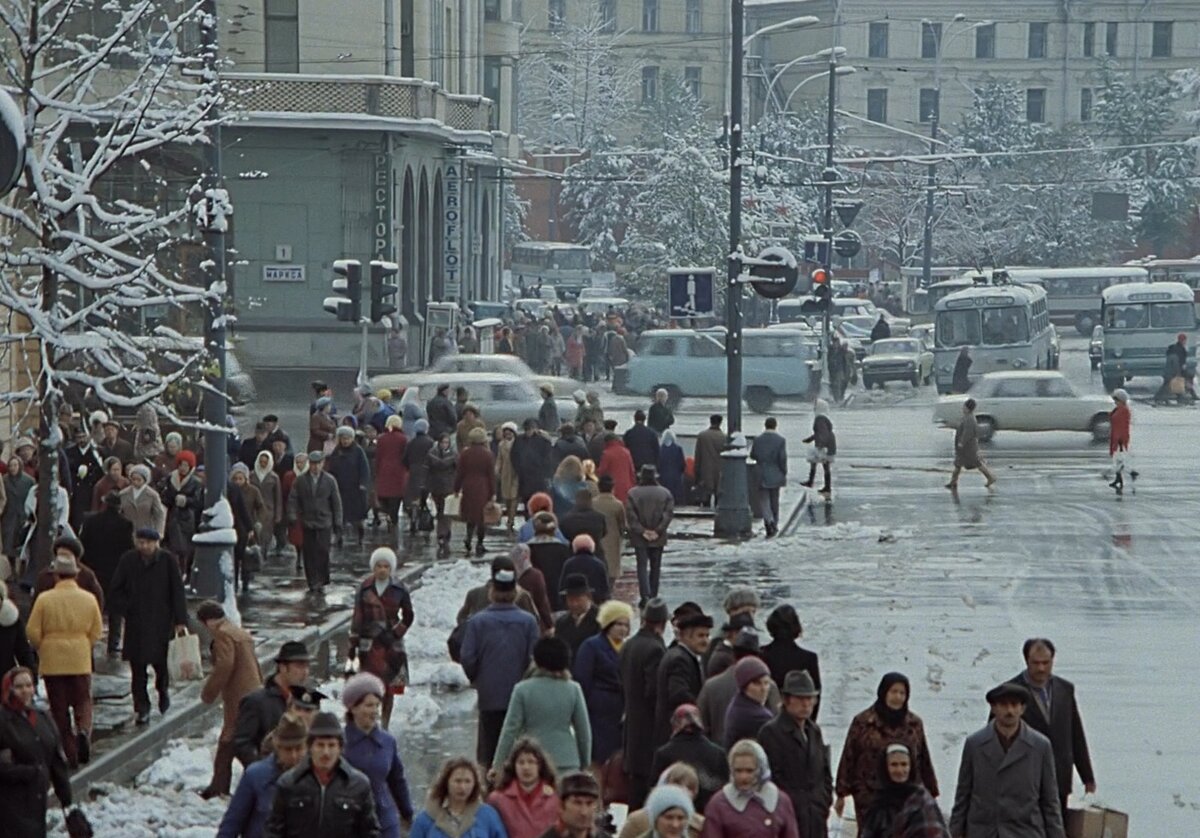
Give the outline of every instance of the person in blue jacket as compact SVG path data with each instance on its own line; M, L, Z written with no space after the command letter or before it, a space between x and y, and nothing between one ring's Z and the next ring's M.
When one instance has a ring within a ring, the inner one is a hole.
M346 741L344 756L347 762L367 776L371 783L382 838L400 838L401 821L407 827L411 825L414 813L403 765L393 736L379 725L385 688L381 678L369 672L360 672L346 681L341 697L346 708Z
M307 726L300 717L286 712L271 735L274 747L273 754L251 764L244 772L218 828L217 838L261 838L264 834L267 821L270 815L279 777L299 763L306 751Z
M466 757L453 757L444 763L430 789L425 808L414 821L408 838L509 838L497 809L484 802L485 789L476 764Z
M622 745L622 720L624 716L624 696L620 682L619 651L630 633L633 614L631 606L622 601L610 599L599 607L597 619L601 631L583 641L576 656L571 672L584 693L592 735L592 765L602 766Z

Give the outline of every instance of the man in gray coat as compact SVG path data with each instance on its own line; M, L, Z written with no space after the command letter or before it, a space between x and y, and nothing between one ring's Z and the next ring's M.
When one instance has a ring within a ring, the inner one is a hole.
M1023 722L1022 717L1029 702L1029 692L1022 686L1008 682L992 689L986 696L995 720L968 738L964 745L950 827L953 838L1065 838L1054 765L1054 754L1049 740Z
M638 608L644 608L648 600L658 596L663 551L667 542L667 531L673 518L674 500L671 491L660 485L657 480L657 469L654 465L646 464L640 469L638 485L629 490L625 503L627 527L636 556L640 599Z
M330 585L330 554L332 530L342 522L342 503L336 480L323 471L324 457L322 451L311 451L309 455L309 470L296 479L288 498L288 522L300 522L303 529L302 553L309 594L321 594L325 585Z
M756 437L751 449L750 456L757 466L759 478L760 507L767 538L773 537L778 531L779 517L780 490L787 482L787 455L785 438L777 432L777 420L773 417L768 417L764 423L764 431Z

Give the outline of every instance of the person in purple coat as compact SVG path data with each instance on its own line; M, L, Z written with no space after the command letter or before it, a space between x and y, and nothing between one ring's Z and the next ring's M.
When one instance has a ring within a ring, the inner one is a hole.
M346 711L345 745L344 756L347 762L367 776L370 781L382 838L400 838L401 821L407 830L411 825L414 813L403 765L398 755L397 744L393 736L378 725L386 687L377 676L367 672L361 672L346 681L342 696Z
M753 740L741 740L728 753L731 781L711 798L705 808L705 823L700 838L800 838L795 814L789 797L781 792L770 779L770 770L767 757L761 746Z

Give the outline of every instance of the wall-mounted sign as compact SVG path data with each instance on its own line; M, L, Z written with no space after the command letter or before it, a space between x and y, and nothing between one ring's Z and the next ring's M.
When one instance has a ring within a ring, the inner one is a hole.
M263 282L305 283L305 265L286 264L288 265L263 265Z
M443 180L444 195L443 200L443 263L444 289L443 294L445 300L457 300L462 294L462 201L460 164L451 160L446 167Z

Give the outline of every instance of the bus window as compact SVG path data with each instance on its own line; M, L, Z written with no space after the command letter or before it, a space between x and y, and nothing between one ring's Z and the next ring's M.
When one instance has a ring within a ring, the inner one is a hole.
M1106 313L1106 328L1117 329L1144 329L1149 327L1148 313L1146 304L1115 304L1107 306Z
M1029 342L1029 325L1026 313L1023 309L1016 307L1004 307L1006 308L985 309L982 313L982 343L986 345L1009 345Z
M981 343L979 314L977 310L958 310L939 312L936 327L936 338L938 346L945 347L975 346Z
M1150 308L1150 328L1157 328L1182 329L1189 330L1194 328L1195 323L1194 304L1190 303L1176 302L1178 303L1151 303Z

